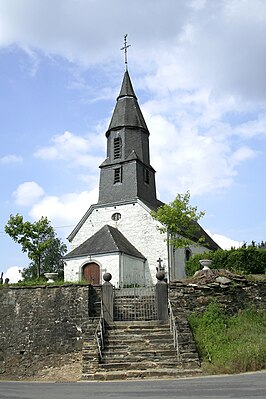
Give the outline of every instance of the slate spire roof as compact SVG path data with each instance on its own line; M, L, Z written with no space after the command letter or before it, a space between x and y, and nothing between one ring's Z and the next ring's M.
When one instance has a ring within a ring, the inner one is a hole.
M106 137L108 137L110 133L110 130L117 129L122 127L141 128L147 131L148 135L149 134L147 126L138 103L138 101L134 91L128 71L126 71L123 80L119 96L117 97L117 101L112 117L110 124L106 133Z
M64 259L66 259L92 255L121 252L131 256L145 260L146 259L127 239L118 229L113 227L109 225L104 225L101 229L79 246L65 256Z
M162 205L157 199L156 192L155 171L150 164L149 135L149 131L143 116L134 91L128 71L125 70L121 87L106 135L107 139L107 152L105 161L100 165L101 171L100 175L99 194L98 204L109 204L124 201L135 201L139 199L155 209Z

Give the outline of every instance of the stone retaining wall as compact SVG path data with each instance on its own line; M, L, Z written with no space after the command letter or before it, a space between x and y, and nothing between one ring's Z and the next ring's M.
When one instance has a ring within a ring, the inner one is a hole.
M58 356L82 351L84 337L95 332L95 317L98 311L99 297L101 287L93 287L89 285L67 285L65 286L51 286L21 287L3 286L0 290L0 376L11 375L22 376L29 376L35 373L39 363L43 362L46 357L53 363L52 355Z
M209 303L215 299L217 302L226 313L232 315L236 313L241 309L253 307L257 309L266 309L266 282L251 283L245 282L247 283L239 284L231 281L231 284L213 283L203 285L193 284L185 284L181 282L175 282L170 284L169 295L171 305L175 315L184 314L182 315L187 316L192 312L200 313L205 310Z
M100 307L101 286L79 285L57 286L20 287L4 286L0 287L0 378L23 378L32 376L43 367L51 367L56 364L61 367L66 355L81 354L84 340L93 339L98 319ZM177 325L192 312L202 312L211 301L215 298L222 308L229 314L234 314L240 309L252 306L258 309L266 309L266 282L250 283L245 280L239 281L234 280L229 282L217 277L215 281L205 284L177 282L171 283L169 287L169 295L174 315L176 316Z

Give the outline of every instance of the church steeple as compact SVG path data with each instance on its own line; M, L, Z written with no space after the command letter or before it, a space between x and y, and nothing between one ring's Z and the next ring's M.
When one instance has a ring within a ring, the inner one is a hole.
M116 202L136 200L138 198L149 204L153 207L158 207L160 204L156 197L155 178L155 171L150 164L149 147L149 132L145 121L138 103L128 71L126 69L121 88L111 120L110 124L106 133L107 141L107 158L100 167L101 168L99 194L99 204L108 204Z
M118 129L122 127L128 127L141 128L146 130L148 135L149 134L148 130L137 100L130 78L128 71L126 71L123 80L119 96L118 95L117 101L109 127L106 133L107 138L108 137L112 129Z

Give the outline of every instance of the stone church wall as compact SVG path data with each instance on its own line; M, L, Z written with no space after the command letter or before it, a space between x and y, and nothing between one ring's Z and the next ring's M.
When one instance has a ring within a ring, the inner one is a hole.
M74 238L71 244L71 250L77 247L94 234L106 224L117 227L124 235L135 247L138 251L142 253L147 259L145 268L146 272L145 280L147 284L156 283L156 268L158 265L157 261L160 257L162 259L166 270L168 270L167 259L168 259L166 239L165 235L161 234L157 228L158 222L153 219L150 214L150 209L140 202L106 207L95 206L91 213ZM117 221L111 220L114 213L121 213L121 218ZM72 266L69 261L64 274L68 273L67 269Z
M95 323L94 318L99 298L99 288L90 286L72 285L67 286L15 287L0 287L0 378L5 375L28 376L34 373L41 363L46 362L51 356L53 365L56 356L71 354L81 351L84 337L93 334L95 330Z

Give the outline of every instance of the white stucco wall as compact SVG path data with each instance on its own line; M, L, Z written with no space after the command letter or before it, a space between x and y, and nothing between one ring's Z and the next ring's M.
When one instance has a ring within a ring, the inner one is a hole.
M174 250L174 263L172 267L171 274L171 281L181 279L186 277L185 267L186 259L186 253L185 255L186 248L178 248ZM205 252L209 252L209 250L205 247L199 245L195 245L195 246L186 247L191 251L191 255L204 253ZM200 265L199 268L200 270Z
M166 234L161 234L157 227L161 224L154 220L150 214L150 209L140 201L135 203L113 206L106 206L104 207L96 206L92 211L71 242L71 250L73 250L98 231L102 227L107 224L117 228L146 258L145 267L145 273L142 277L143 281L139 283L140 270L143 270L143 261L133 258L125 260L125 257L120 259L118 255L99 256L95 256L94 260L101 265L102 269L110 272L113 276L112 283L117 286L122 283L127 284L136 283L142 285L156 284L156 268L158 265L157 259L162 258L166 273L168 273L168 255L166 239ZM171 267L170 280L185 278L185 248L179 248L171 254ZM86 258L68 261L65 270L65 280L72 281L77 281L81 276L80 271L81 263L86 261ZM194 245L190 247L192 254L208 251L206 247ZM121 219L117 221L112 220L113 213L121 213ZM119 269L123 264L129 267Z
M82 280L82 267L89 262L93 262L98 264L100 268L100 283L104 283L103 278L103 274L107 272L111 273L112 277L111 283L116 287L124 285L133 285L131 284L145 285L145 261L125 254L118 253L114 254L110 254L82 257L75 259L70 259L66 261L65 272L65 281L78 281Z
M71 251L78 246L98 231L102 227L106 224L117 227L132 244L147 258L145 270L145 283L148 285L152 283L156 283L156 268L158 265L157 260L161 258L167 271L168 263L167 246L165 240L166 235L160 233L157 227L159 223L152 218L150 214L150 209L145 206L140 200L136 203L127 204L107 207L98 207L93 210L73 239L71 243ZM121 214L121 219L116 222L112 220L111 216L117 212ZM67 271L71 267L69 262L65 269L65 280L71 273Z
M141 286L146 285L145 278L145 261L143 260L132 257L122 253L121 258L121 278L120 285L129 285L136 284Z
M119 266L118 268L120 256L119 252L114 254L100 255L95 256L81 257L74 259L70 259L65 261L66 264L64 270L64 281L78 281L82 280L82 268L86 263L93 262L97 263L100 267L100 283L104 283L102 277L105 272L110 272L112 275L112 284L117 286L119 282Z

